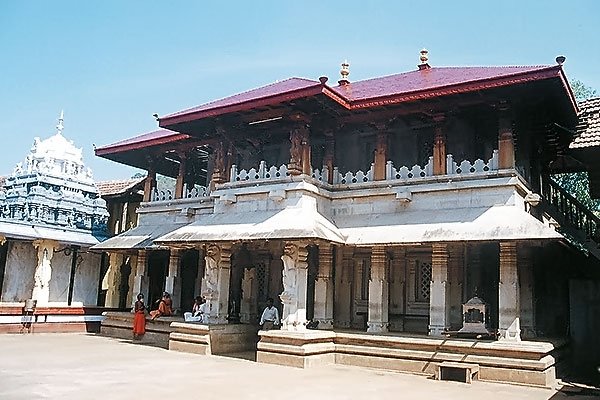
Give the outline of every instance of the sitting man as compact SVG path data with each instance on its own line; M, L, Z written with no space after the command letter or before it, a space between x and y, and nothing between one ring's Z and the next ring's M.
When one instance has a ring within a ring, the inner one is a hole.
M187 322L204 322L206 310L206 301L202 296L197 296L194 303L193 307L192 312L188 312L184 313L184 320Z
M157 318L161 316L169 316L173 315L171 295L167 292L164 292L162 297L159 303L158 309L150 312L151 320L155 320Z

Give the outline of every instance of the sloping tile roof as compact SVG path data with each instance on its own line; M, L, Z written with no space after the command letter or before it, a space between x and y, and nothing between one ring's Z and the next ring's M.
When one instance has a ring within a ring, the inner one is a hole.
M102 155L106 153L111 153L116 150L123 151L129 150L131 148L138 148L142 142L145 146L149 146L168 143L189 138L189 135L165 129L160 129L155 131L154 131L137 136L114 143L104 146L96 148L95 151L96 155Z
M140 178L136 178L120 180L116 180L96 182L97 187L101 196L107 196L123 194L132 189L137 185L144 181L145 177Z
M167 115L160 119L166 119L182 115L195 113L203 111L218 109L243 103L266 98L273 96L280 95L304 89L320 86L320 82L303 78L292 77L287 79L233 95L195 107Z
M600 147L600 97L581 102L579 105L581 111L579 115L580 121L577 138L571 143L570 148L575 149L579 148Z
M360 81L334 87L334 91L351 102L366 100L377 98L430 90L443 87L501 78L556 68L549 66L499 66L497 67L433 67L428 69L418 70Z

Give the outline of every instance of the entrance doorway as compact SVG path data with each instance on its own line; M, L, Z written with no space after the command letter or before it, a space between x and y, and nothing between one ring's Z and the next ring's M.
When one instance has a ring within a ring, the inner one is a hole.
M162 296L164 290L165 280L168 271L169 257L169 251L151 251L148 256L148 265L149 287L148 301L151 309L158 309L158 303Z
M181 296L180 303L182 311L191 311L193 306L196 289L200 284L197 280L198 274L199 252L196 250L188 250L182 254L180 271L181 283Z

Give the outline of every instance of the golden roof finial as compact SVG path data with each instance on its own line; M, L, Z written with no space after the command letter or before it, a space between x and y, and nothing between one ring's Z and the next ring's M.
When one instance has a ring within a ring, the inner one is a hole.
M428 63L428 50L424 48L420 51L420 56L419 58L421 62L422 63L418 65L419 70L429 69L430 67L430 65Z
M350 75L349 68L349 64L347 60L345 60L341 65L341 71L340 69L341 78L338 82L339 85L345 85L350 83L348 79L349 73Z

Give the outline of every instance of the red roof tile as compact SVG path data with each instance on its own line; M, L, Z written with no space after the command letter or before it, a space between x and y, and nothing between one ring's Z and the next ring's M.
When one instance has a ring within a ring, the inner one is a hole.
M571 143L570 148L574 149L594 147L600 147L600 98L593 98L579 103L579 105L581 112L579 116L580 120L580 126L578 130L578 135L575 140Z
M516 66L514 67L438 67L413 71L355 82L345 85L338 86L331 88L334 92L346 99L353 105L360 102L367 101L377 98L404 95L411 93L424 92L446 87L499 79L533 72L557 69L557 66Z
M134 149L140 147L140 144L144 144L145 147L173 142L189 138L189 135L165 129L160 129L155 131L147 133L134 137L101 147L95 148L95 154L100 156L106 154Z
M96 182L96 186L98 189L101 196L106 196L122 194L132 189L137 185L144 181L145 177L141 178L134 178L130 179L118 180L104 181Z
M303 78L292 77L285 80L240 93L188 109L165 116L161 118L161 126L163 121L170 123L175 123L178 121L172 121L178 117L194 114L200 114L199 117L218 115L222 113L216 110L223 110L223 113L228 112L228 108L240 105L244 103L253 102L263 99L290 94L308 89L317 88L321 86L320 82ZM211 112L211 115L201 115L207 112ZM293 98L286 98L282 100L289 100Z

